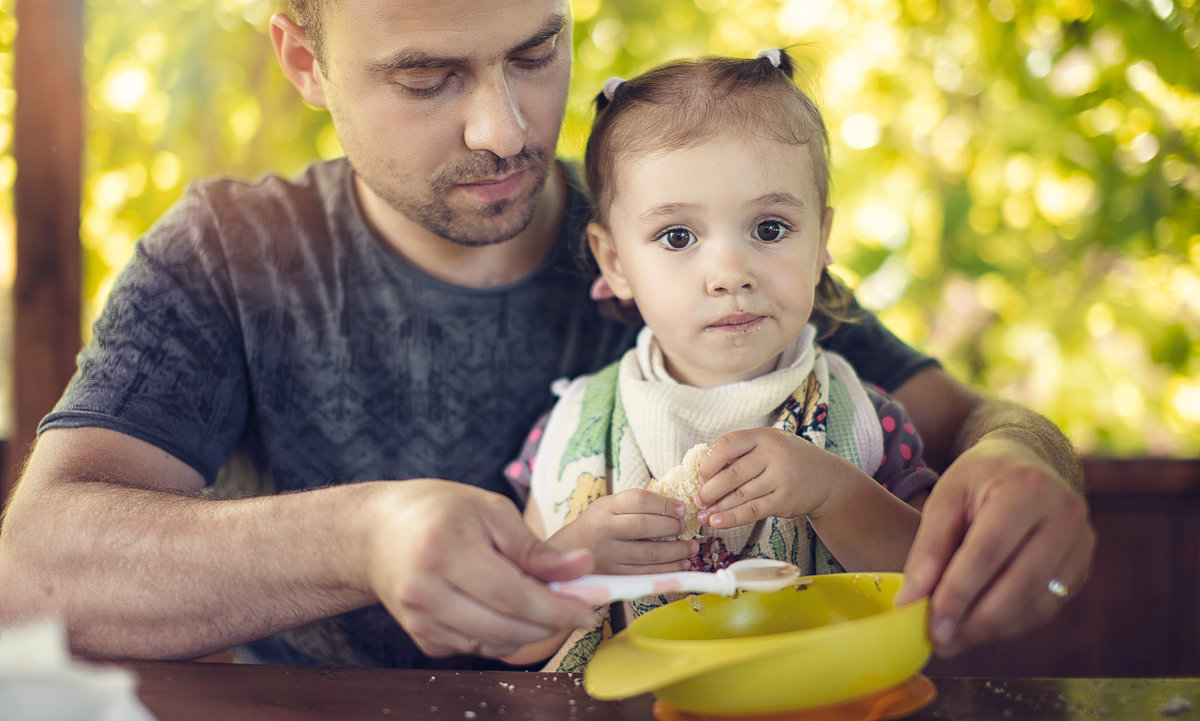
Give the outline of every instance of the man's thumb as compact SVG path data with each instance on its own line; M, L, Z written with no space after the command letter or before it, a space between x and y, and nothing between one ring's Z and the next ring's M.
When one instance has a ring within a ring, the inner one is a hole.
M490 519L489 534L494 547L525 573L544 582L570 580L591 571L595 564L589 549L579 549L564 551L554 548L544 541L539 541L523 522L518 513L506 514Z
M576 549L569 551L562 551L542 542L529 556L529 564L525 569L527 573L543 581L564 581L574 579L591 571L595 565L590 549Z

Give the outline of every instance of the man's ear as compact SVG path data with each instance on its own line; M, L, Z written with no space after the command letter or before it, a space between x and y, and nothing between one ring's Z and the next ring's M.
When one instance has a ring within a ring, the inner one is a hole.
M326 98L321 79L321 69L308 38L306 31L285 14L279 13L272 17L270 23L271 40L283 72L298 90L303 98L308 104L318 108L326 108Z
M631 300L633 296L630 288L621 269L621 265L610 233L600 224L593 222L588 224L587 229L588 242L593 256L596 260L605 279L617 298L623 300Z

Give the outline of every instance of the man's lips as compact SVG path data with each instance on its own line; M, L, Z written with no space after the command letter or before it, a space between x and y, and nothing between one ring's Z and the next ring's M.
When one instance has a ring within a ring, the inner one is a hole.
M767 316L746 312L728 315L720 318L707 326L707 329L718 331L728 331L743 332L751 329L759 325Z
M465 191L483 202L492 202L506 198L516 193L522 186L527 175L526 170L520 170L503 177L482 180L459 184L457 187Z

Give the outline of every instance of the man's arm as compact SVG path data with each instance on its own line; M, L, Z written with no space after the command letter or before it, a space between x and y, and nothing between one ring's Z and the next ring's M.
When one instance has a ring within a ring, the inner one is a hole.
M938 367L929 367L904 382L893 394L902 404L920 433L925 446L925 457L931 467L942 472L967 449L992 432L1003 433L1030 446L1041 457L1075 490L1084 493L1084 482L1082 468L1069 441L1056 426L1047 419L1018 405L986 398Z
M1022 633L1051 619L1063 602L1046 588L1053 578L1075 591L1088 579L1096 538L1089 521L1082 470L1068 440L1045 418L1014 404L986 399L938 368L929 368L912 377L895 391L926 443L926 457L934 467L946 468L923 508L922 521L905 567L906 584L896 599L899 604L930 595L930 632L939 655L949 656L975 645Z
M0 624L53 612L65 618L75 652L98 657L185 658L197 656L381 600L426 654L435 655L470 652L497 657L589 618L586 605L554 594L534 578L559 581L588 571L590 557L563 557L528 534L513 503L503 497L460 484L433 480L352 484L306 492L240 500L210 500L195 495L204 483L195 470L154 446L114 431L95 429L48 430L40 438L6 512L0 539Z

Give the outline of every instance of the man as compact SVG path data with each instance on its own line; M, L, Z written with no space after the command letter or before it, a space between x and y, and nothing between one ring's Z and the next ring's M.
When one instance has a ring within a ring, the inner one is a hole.
M591 559L560 554L536 541L522 526L501 469L550 400L549 381L593 370L629 346L633 331L601 317L587 298L588 279L573 270L572 246L587 208L553 153L564 110L570 67L570 10L566 0L344 0L297 2L271 23L271 38L282 67L308 104L329 109L347 159L316 165L294 184L273 177L253 186L223 181L199 184L147 234L115 288L64 398L44 422L0 534L0 608L8 621L50 609L65 616L76 651L97 656L186 658L241 644L246 658L278 662L413 666L468 665L459 654L494 658L587 619L588 609L540 583L584 574ZM986 401L872 323L834 342L865 376L896 392L925 437L930 462L950 465L931 497L909 562L906 600L932 593L931 630L941 654L1015 633L1052 617L1062 600L1047 589L1076 588L1087 578L1094 541L1069 444L1046 420L1014 406ZM274 485L275 494L217 501L201 491L241 460Z

